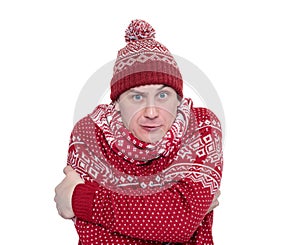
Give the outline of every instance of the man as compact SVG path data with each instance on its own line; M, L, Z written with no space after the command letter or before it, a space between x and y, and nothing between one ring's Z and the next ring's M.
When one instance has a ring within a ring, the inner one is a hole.
M66 219L74 218L76 228L79 235L79 244L213 244L212 233L213 208L217 206L222 169L222 137L220 123L216 116L207 108L194 108L191 99L184 98L182 93L183 81L177 65L173 57L166 47L154 39L154 30L147 22L140 20L133 20L126 31L125 39L127 44L118 54L111 83L111 103L107 105L100 105L90 114L79 121L72 130L68 159L68 165L64 170L66 177L56 188L56 203L59 214Z

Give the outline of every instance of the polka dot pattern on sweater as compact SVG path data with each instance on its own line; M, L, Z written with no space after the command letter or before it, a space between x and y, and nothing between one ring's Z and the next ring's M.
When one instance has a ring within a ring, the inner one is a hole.
M125 195L115 192L95 183L86 173L81 172L87 183L76 186L73 196L72 203L76 219L75 225L80 239L80 243L84 245L97 244L196 244L213 244L212 234L213 212L207 213L212 201L211 182L198 180L206 176L194 174L180 180L169 188L151 195L139 196ZM95 153L100 153L103 160L107 161L113 166L124 173L138 176L154 174L170 166L171 162L156 160L144 165L131 164L120 160L111 150L99 128L88 119L84 118L76 125L71 137L75 136L77 131L81 132L80 138L88 145L89 149ZM199 126L204 129L198 133L203 134L202 138L205 151L201 148L197 154L197 158L195 162L213 164L217 173L221 175L222 167L222 159L212 154L205 154L209 152L221 152L221 138L220 123L214 114L205 108L196 108L195 113ZM69 149L71 153L68 159L68 164L75 166L82 166L73 144ZM175 154L170 158L176 158ZM209 185L202 184L209 183Z

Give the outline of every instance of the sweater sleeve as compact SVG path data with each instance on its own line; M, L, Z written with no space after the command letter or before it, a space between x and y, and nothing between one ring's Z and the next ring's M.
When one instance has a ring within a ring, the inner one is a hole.
M213 199L213 193L211 190L211 183L208 184L205 174L201 176L194 176L180 180L169 188L151 195L139 196L131 196L118 193L105 188L97 183L88 181L84 184L77 185L73 193L72 202L73 209L76 217L85 221L103 226L111 232L119 233L128 236L145 240L151 240L163 242L185 242L190 239L204 219ZM219 154L219 166L222 162L221 135L221 130L213 130L214 126L206 126L209 128L208 133L214 140L219 142L218 150ZM207 160L207 155L199 157L198 162L202 162ZM212 114L210 117L211 121L215 120L216 123L217 118ZM210 144L210 148L206 147L209 152L212 146Z
M194 182L188 179L181 181L170 188L164 191L148 196L129 196L116 193L99 186L95 183L91 183L81 184L76 187L73 194L72 203L74 212L77 217L86 221L102 225L111 232L117 232L121 234L145 240L176 242L184 242L188 241L201 223L204 218L214 196L210 192L209 188L205 188L202 184Z

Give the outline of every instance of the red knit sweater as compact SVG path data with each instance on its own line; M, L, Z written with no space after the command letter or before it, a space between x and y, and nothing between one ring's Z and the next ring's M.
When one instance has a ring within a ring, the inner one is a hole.
M107 189L95 182L86 181L86 183L77 185L73 193L72 202L74 212L76 217L75 224L80 239L79 244L87 245L96 244L174 244L178 243L185 244L204 244L208 245L213 244L212 232L213 212L207 213L213 199L210 178L204 174L200 174L194 178L185 178L163 191L151 195L139 196L131 196L118 193ZM214 159L215 165L215 170L221 177L222 165L222 155L221 130L220 123L216 116L210 111L204 108L195 108L194 111L197 116L199 125L205 124L205 127L199 130L202 141L200 145L197 149L197 162L203 163L209 159ZM78 123L76 127L80 127L86 131L93 130L97 131L97 128L89 117L86 117ZM143 167L146 172L149 167L135 166L127 162L120 162L120 168L127 167L133 172L143 174ZM212 140L206 143L204 138L209 135Z

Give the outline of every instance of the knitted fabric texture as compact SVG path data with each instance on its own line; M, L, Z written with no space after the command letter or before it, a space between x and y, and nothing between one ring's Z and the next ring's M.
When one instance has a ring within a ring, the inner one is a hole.
M150 24L142 20L133 20L130 24L125 32L125 40L128 44L118 52L117 58L114 67L113 76L111 80L111 92L110 97L113 102L124 92L131 88L139 86L154 84L164 84L173 88L181 98L183 95L182 91L183 87L183 80L177 64L173 56L166 47L154 39L155 37L155 31Z
M166 137L156 144L149 144L140 141L132 135L123 132L119 127L123 127L115 113L113 105L99 106L89 115L78 122L72 131L68 157L68 163L84 178L86 183L77 185L73 193L72 202L73 209L76 216L75 226L79 235L80 244L84 245L97 244L165 244L169 243L196 244L209 245L213 244L212 233L213 212L207 213L215 193L219 188L221 179L223 159L222 150L222 137L219 119L210 110L203 108L194 108L190 100L184 99L178 110L184 115L176 118L173 127L165 134L171 137ZM139 150L143 151L136 158L131 153ZM148 151L149 159L144 159L146 151ZM122 140L126 146L122 148Z

